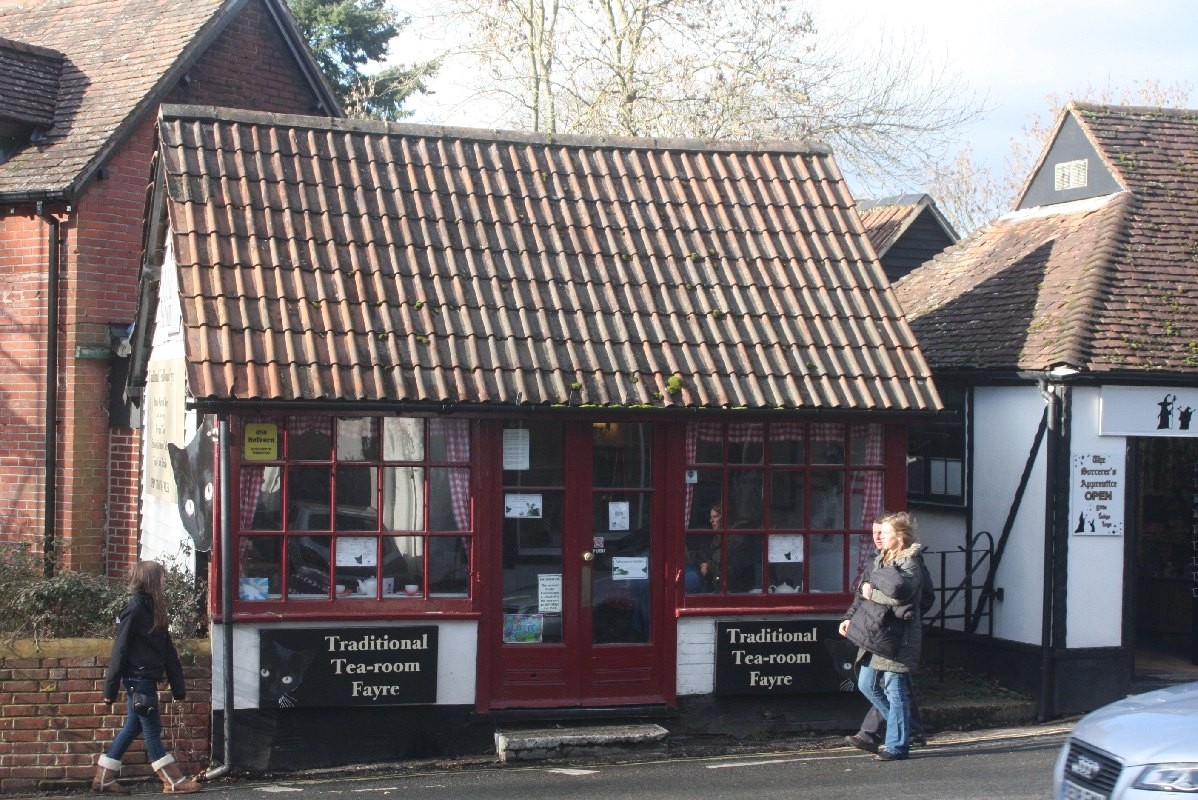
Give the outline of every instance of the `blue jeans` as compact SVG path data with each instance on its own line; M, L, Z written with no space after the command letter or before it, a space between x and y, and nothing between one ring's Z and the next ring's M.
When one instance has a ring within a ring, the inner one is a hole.
M877 670L867 664L861 666L858 678L858 687L862 693L886 719L885 745L886 752L902 757L909 755L911 732L910 709L910 675L905 673Z
M157 684L154 680L136 679L127 679L123 681L126 690L127 704L127 713L124 725L115 738L105 754L110 758L119 761L139 733L143 734L146 752L151 763L163 758L166 754L162 739L162 721L157 705L150 714L144 717L139 716L134 710L132 696L135 691L147 694L157 694Z

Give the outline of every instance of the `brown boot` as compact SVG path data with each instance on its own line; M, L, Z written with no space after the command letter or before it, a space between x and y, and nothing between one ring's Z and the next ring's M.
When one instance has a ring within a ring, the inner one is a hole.
M172 755L168 754L152 763L152 767L158 774L163 784L163 793L193 793L201 790L200 784L193 780L183 776Z
M98 756L96 772L91 787L94 793L110 793L120 795L128 795L131 791L116 781L122 765L120 761L110 758L105 755Z

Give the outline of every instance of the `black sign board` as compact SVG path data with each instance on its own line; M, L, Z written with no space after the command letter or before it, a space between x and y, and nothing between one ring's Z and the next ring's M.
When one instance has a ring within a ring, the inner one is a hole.
M414 627L361 628L305 628L260 630L259 708L378 706L435 703L437 690L438 629L435 625Z
M820 693L854 690L853 660L857 649L838 634L839 620L746 620L717 622L715 689L717 695Z

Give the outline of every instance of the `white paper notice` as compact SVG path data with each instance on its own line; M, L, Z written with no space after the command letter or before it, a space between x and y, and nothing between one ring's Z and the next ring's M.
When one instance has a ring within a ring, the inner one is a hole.
M562 574L538 574L538 610L540 614L553 613L560 613L562 606Z
M612 557L612 580L620 580L648 579L648 557Z
M630 505L628 501L617 501L615 502L609 502L609 523L608 527L610 531L629 531Z
M539 494L506 494L504 501L506 518L522 518L541 519L543 514L543 497Z
M503 470L524 471L529 470L529 431L525 429L504 429L503 434Z

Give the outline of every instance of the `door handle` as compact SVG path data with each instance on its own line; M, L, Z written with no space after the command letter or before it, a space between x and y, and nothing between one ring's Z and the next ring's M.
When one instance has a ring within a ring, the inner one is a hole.
M594 554L590 551L587 551L582 554L583 561L588 563L592 562L594 558Z

